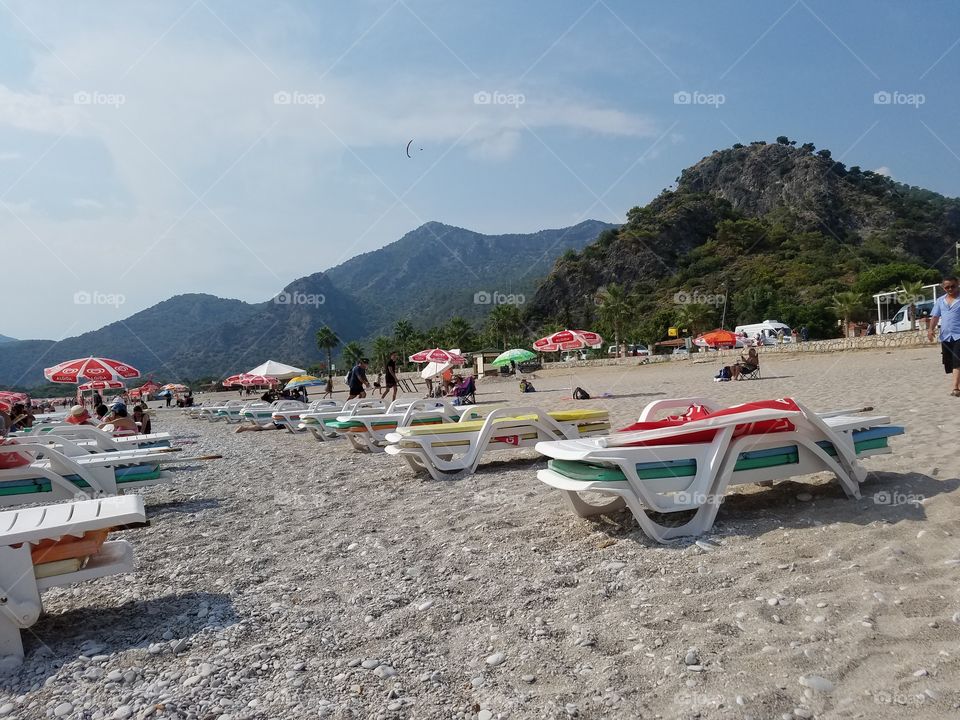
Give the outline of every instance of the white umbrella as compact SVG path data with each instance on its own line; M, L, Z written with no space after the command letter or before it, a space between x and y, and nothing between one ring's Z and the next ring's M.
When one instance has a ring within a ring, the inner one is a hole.
M455 363L451 362L445 362L441 363L435 362L430 362L421 370L421 377L424 379L429 379L440 375L448 369L452 368ZM460 355L460 349L452 349L448 352L455 355Z
M305 374L306 370L270 360L248 371L246 374L251 375L257 375L279 379L291 379L294 377Z

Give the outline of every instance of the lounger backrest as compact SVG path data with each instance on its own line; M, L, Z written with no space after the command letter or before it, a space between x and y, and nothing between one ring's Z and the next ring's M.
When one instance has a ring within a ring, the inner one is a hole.
M21 453L4 451L0 453L0 470L22 467L30 464L32 461L29 457ZM17 444L12 440L0 440L0 446L8 446Z

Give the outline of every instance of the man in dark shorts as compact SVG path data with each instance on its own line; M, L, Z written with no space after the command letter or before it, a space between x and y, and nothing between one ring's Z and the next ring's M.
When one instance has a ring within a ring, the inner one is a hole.
M361 358L354 367L350 373L349 394L348 401L357 398L366 398L365 387L369 389L370 383L366 376L366 369L369 362L367 358Z
M385 387L381 395L381 399L385 398L392 388L393 393L392 401L396 401L398 384L397 375L397 363L398 353L395 351L390 353L389 357L385 365Z
M930 322L928 332L928 340L933 343L938 325L942 352L942 360L945 372L952 375L953 388L951 394L956 397L960 397L960 301L960 283L956 277L951 276L943 279L942 286L946 294L936 299L930 314Z

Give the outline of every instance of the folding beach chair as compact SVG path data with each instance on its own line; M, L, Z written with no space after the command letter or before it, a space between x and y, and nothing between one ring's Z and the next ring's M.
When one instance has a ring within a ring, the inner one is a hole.
M133 548L127 541L106 541L109 532L115 528L144 523L146 519L142 497L130 496L82 501L0 512L0 655L3 665L10 667L21 663L24 655L20 632L36 623L42 611L41 593L47 589L133 570Z
M344 415L326 423L327 427L342 433L347 437L354 449L364 452L378 453L383 451L387 444L386 435L401 427L431 425L456 422L465 415L469 417L480 417L469 406L456 407L443 399L419 399L394 402L385 413Z
M866 472L858 462L861 457L890 452L888 439L905 431L882 416L861 417L848 412L816 414L790 398L723 408L700 399L661 400L648 406L636 425L604 438L539 443L536 450L550 458L547 469L537 472L541 481L564 492L574 512L584 517L628 506L646 535L660 542L678 537L702 534L711 528L729 484L766 482L824 471L832 471L849 497L857 497ZM693 518L677 526L660 525L651 518L650 511L667 514L694 510ZM653 412L672 407L690 407L686 415L652 422ZM596 492L616 497L605 505L594 505L581 496L582 492Z
M434 425L400 427L385 436L387 453L404 459L415 472L427 472L436 480L453 479L474 473L484 454L492 451L531 447L542 441L578 438L606 434L610 428L607 411L584 409L547 412L537 407L496 408L480 421L464 417L459 422Z

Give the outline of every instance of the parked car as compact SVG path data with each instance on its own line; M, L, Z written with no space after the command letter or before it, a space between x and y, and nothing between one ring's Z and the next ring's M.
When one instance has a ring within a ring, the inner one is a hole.
M626 357L635 356L649 356L650 352L646 345L638 344L627 344L625 355ZM610 357L618 357L617 348L615 345L608 346L607 355Z

